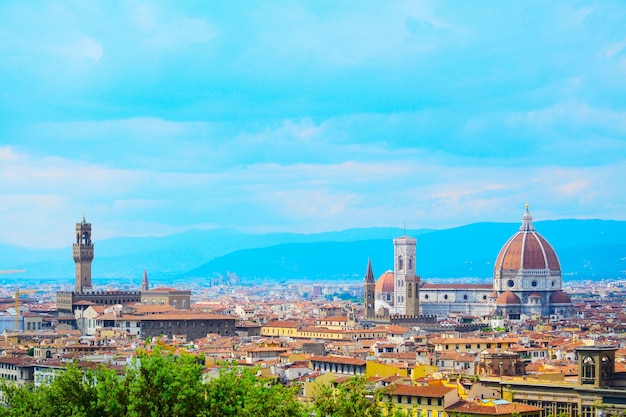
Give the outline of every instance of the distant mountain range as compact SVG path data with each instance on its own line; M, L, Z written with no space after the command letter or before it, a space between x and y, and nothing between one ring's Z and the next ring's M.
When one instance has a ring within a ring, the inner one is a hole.
M199 283L231 274L239 276L242 283L269 281L362 279L369 257L377 276L393 267L393 238L403 235L405 231L398 228L365 228L314 234L278 233L248 234L232 229L195 230L163 237L113 238L95 242L95 259L93 263L94 284L100 286L108 284L138 286L145 267L152 284ZM493 275L493 263L501 247L518 229L519 223L478 223L444 230L406 230L406 235L417 237L417 269L424 280L486 280ZM560 259L565 279L626 278L626 222L599 220L558 220L535 222L536 229L553 245ZM24 281L28 284L51 283L72 284L74 268L70 246L62 249L34 249L0 244L0 270L26 270L22 273L0 275L0 282ZM97 226L93 234L97 238Z

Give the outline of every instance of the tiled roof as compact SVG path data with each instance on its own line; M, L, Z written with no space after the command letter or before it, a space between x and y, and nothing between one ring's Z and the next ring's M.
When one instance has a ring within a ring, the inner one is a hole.
M394 292L394 273L391 271L387 271L380 276L376 281L375 288L375 293L389 293Z
M271 327L290 328L297 328L301 326L301 323L296 321L280 321L276 321L270 322L264 325L264 327Z
M314 356L310 358L310 362L324 362L328 363L347 364L355 365L360 366L365 366L366 362L365 360L358 359L349 357L339 356Z
M542 408L520 403L512 403L488 405L477 402L465 401L462 400L446 408L448 412L453 411L459 413L465 413L475 415L483 415L487 416L496 415L509 415L513 413L517 413L538 412L542 411Z
M142 322L143 321L176 320L227 320L229 319L236 320L236 318L231 316L222 315L188 311L178 310L174 311L168 312L160 314L149 314L141 317Z

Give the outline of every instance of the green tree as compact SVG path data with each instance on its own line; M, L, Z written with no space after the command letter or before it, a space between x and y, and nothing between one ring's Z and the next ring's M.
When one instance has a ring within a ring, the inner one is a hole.
M286 388L275 381L261 378L255 375L258 369L239 368L232 366L226 366L221 369L219 378L212 379L206 386L206 414L213 417L257 417L261 416L276 417L298 417L307 415L304 406L296 398L296 388Z
M243 369L227 366L222 370L220 377L206 384L202 382L203 367L195 356L187 355L176 355L157 349L153 353L140 352L133 364L127 367L124 375L120 375L114 370L102 367L84 370L75 365L70 365L49 384L37 388L5 382L1 384L8 407L0 407L0 417L56 417L60 416L85 417L150 417L165 416L188 417L261 417L305 417L308 410L296 398L296 388L285 388L274 379L264 379L256 376L257 369Z
M152 353L140 353L135 364L127 369L126 378L128 396L127 416L132 417L156 417L165 416L192 417L201 416L204 409L204 398L202 382L202 372L203 366L199 364L196 357L189 355L174 355L170 353L164 354L161 349L157 349Z
M317 417L383 417L383 410L380 406L381 396L380 390L372 390L368 389L365 378L361 377L355 377L335 388L330 385L324 385L321 387L313 405L313 409Z
M3 383L1 388L4 392L8 408L2 410L1 416L33 416L44 417L51 416L100 417L122 415L109 413L103 403L99 401L99 396L104 401L112 402L115 392L105 392L102 387L98 387L97 379L106 380L118 380L117 376L114 371L102 368L84 371L74 364L70 364L65 370L59 373L50 385L44 385L35 390L31 387L18 386L10 383Z

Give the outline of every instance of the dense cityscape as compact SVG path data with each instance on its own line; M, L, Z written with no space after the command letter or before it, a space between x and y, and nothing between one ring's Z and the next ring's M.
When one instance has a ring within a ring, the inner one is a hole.
M288 0L231 2L4 0L0 2L0 417L626 417L626 2L619 0L472 2L433 0L344 1Z
M496 256L493 284L425 283L417 273L416 239L405 235L394 239L394 271L387 271L376 278L370 261L361 282L279 283L242 286L235 282L210 282L204 288L151 287L146 269L136 287L114 288L99 284L90 274L96 244L92 239L92 225L84 218L77 224L73 255L75 266L75 291L52 288L3 288L1 376L12 384L37 387L51 383L70 364L79 364L79 369L89 370L97 363L116 370L126 368L143 348L178 355L184 353L202 359L204 378L220 378L219 370L233 365L291 389L301 404L313 404L325 389L334 389L357 378L365 378L364 394L381 393L375 400L381 410L392 410L399 415L430 416L576 416L621 415L626 409L626 350L623 346L626 324L624 281L576 282L561 281L561 267L555 250L535 228L527 205L521 225Z

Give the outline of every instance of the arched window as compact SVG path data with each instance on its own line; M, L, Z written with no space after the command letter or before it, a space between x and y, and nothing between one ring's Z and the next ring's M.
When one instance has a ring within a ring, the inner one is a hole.
M412 283L409 283L408 286L408 298L412 298Z
M602 379L609 379L613 377L613 365L610 357L608 356L602 356L601 361L601 368L600 370Z
M182 300L182 309L186 309L187 307L187 305L186 300Z
M177 301L178 300L174 300L172 304L173 304L172 306L176 309L178 304Z
M413 260L414 259L410 258L408 260L408 269L411 270L413 269Z
M592 357L587 356L583 360L582 365L582 369L581 382L584 384L593 384L596 376L595 363Z
M403 260L402 256L398 256L398 268L399 270L403 270L404 266L403 264Z

